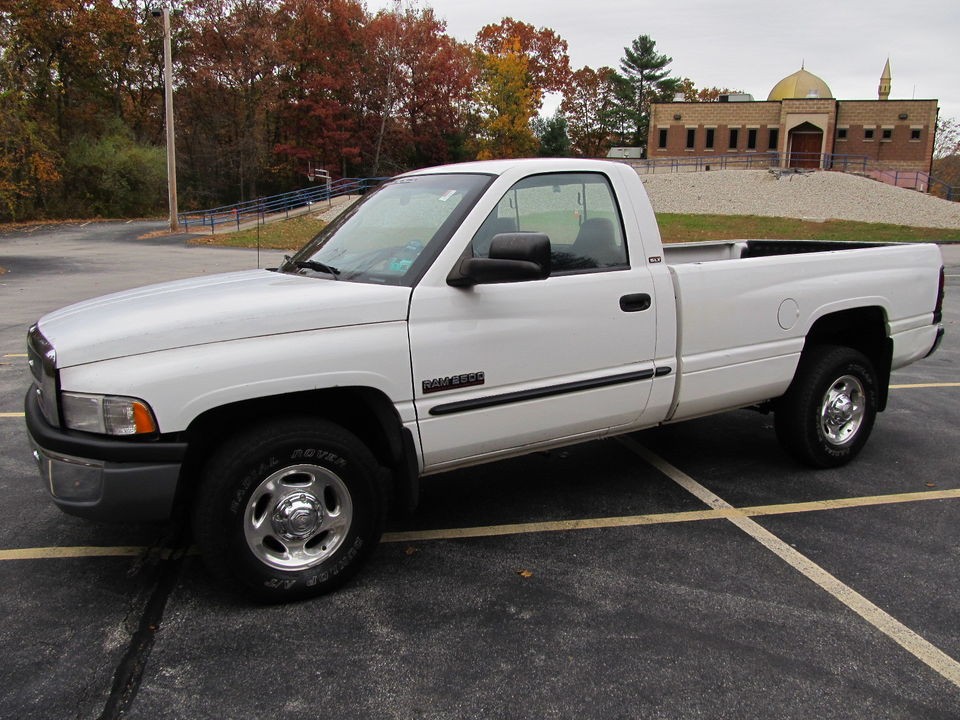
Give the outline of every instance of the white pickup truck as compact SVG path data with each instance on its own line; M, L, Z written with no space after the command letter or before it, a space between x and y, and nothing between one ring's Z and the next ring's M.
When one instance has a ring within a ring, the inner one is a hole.
M664 246L641 180L628 165L567 159L481 162L426 169L396 177L355 205L279 268L218 275L156 285L85 301L45 316L28 333L29 360L35 381L26 398L27 425L46 488L63 511L93 518L163 519L183 505L192 512L194 536L213 574L264 600L280 600L319 594L340 584L377 545L389 503L409 512L416 505L420 476L747 406L774 411L778 439L800 460L820 468L841 465L859 453L886 402L890 371L933 353L942 334L943 263L936 245L883 245L754 240Z

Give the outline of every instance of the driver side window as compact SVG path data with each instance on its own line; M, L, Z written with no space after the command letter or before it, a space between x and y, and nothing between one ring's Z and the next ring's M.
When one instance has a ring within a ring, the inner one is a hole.
M551 242L552 275L627 268L628 260L619 210L606 177L599 173L557 173L529 177L517 183L506 193L472 238L472 248L474 257L488 257L491 240L497 234L519 232L538 232L547 234Z

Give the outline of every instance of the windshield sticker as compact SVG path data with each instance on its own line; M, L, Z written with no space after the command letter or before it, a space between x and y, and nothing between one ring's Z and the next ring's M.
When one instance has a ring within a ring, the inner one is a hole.
M456 190L449 190L438 198L442 203L447 201L456 194Z

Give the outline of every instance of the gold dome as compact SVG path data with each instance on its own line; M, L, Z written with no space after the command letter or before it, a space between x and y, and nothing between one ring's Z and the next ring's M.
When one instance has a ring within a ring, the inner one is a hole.
M801 69L778 82L771 91L768 97L768 101L776 101L797 98L833 98L832 91L822 79L804 69Z

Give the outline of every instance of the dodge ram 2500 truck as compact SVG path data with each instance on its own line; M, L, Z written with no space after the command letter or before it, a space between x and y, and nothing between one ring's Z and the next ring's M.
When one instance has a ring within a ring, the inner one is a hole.
M801 461L822 468L844 464L860 451L886 402L890 371L933 353L942 332L943 261L935 245L883 245L753 240L663 246L641 179L623 163L565 159L481 162L426 169L395 177L347 211L277 269L230 273L150 286L79 303L45 316L29 332L27 352L35 382L26 396L26 421L45 485L61 510L91 518L164 519L178 506L190 508L195 538L213 574L266 601L302 597L333 589L357 568L380 538L388 503L411 510L424 475L752 405L774 411L777 437Z

